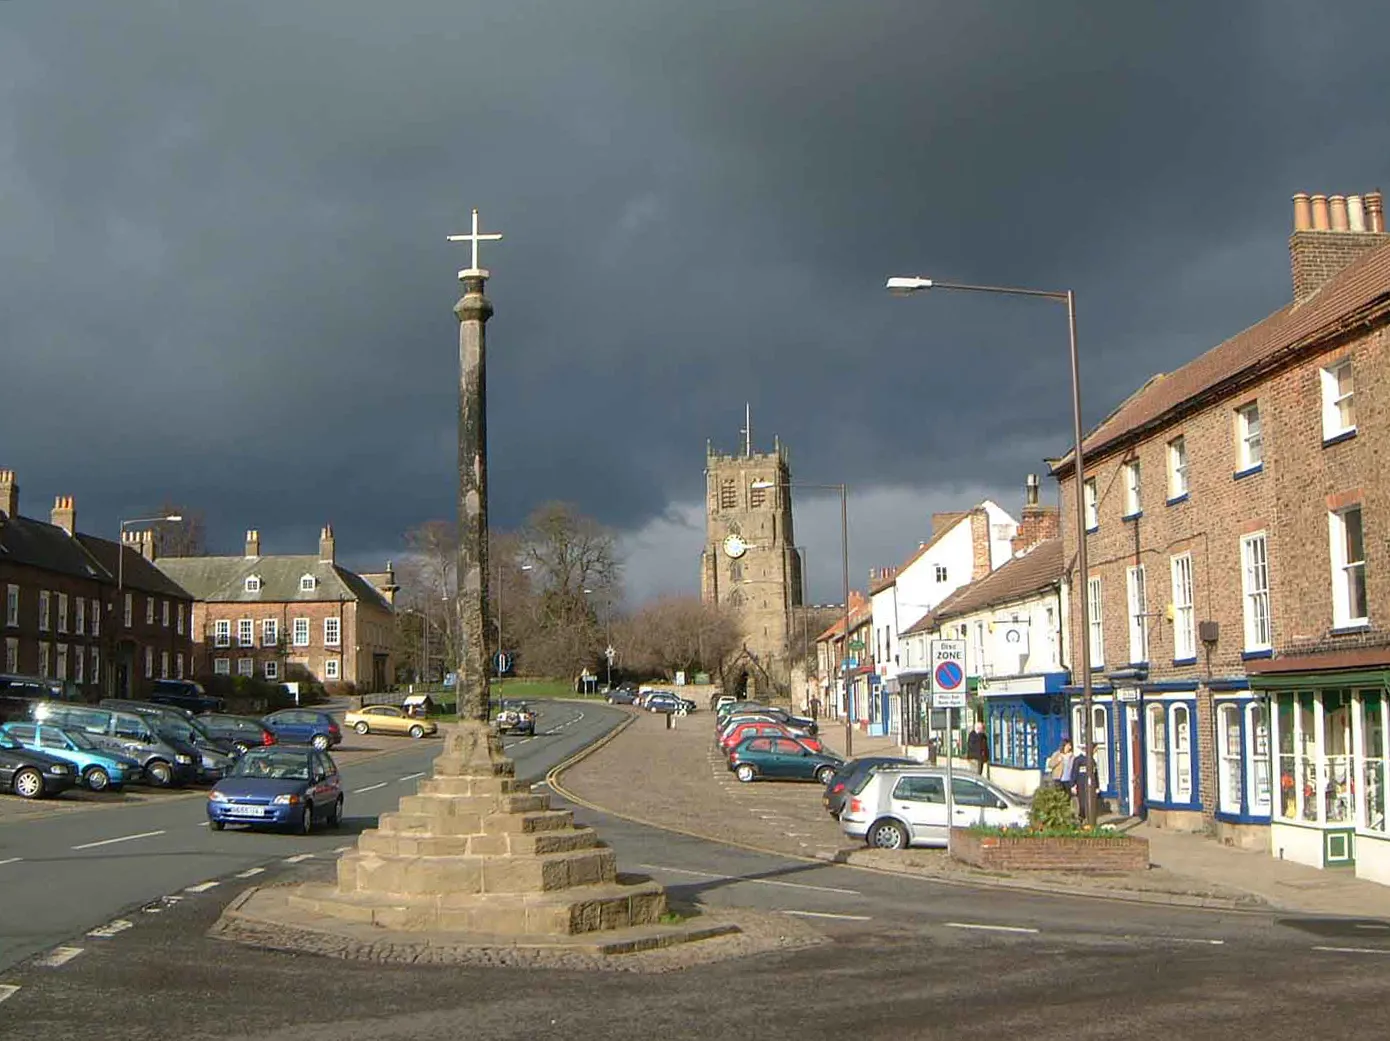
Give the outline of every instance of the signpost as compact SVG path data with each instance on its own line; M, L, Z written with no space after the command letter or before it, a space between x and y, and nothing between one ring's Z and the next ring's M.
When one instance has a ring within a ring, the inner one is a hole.
M951 847L951 836L954 825L953 772L952 746L954 734L954 709L966 707L966 673L965 640L931 640L930 645L932 707L947 709L947 750L946 801L948 852Z

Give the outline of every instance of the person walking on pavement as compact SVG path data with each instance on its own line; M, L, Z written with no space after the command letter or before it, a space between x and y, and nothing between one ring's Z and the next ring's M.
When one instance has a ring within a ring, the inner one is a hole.
M1050 780L1052 784L1069 790L1071 786L1073 767L1075 756L1072 742L1068 739L1063 739L1059 747L1047 760L1045 765Z
M989 746L983 722L976 722L967 740L967 758L972 764L977 775L984 775L985 767L989 760Z
M1072 764L1072 772L1073 790L1077 800L1078 812L1084 817L1086 812L1087 786L1094 782L1094 757L1096 744L1084 745L1074 758Z

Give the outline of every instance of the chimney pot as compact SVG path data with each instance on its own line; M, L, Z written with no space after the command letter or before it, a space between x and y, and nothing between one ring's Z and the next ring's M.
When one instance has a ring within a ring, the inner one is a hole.
M1347 195L1348 230L1353 233L1362 233L1366 231L1365 213L1362 196L1357 195Z
M245 551L245 557L249 559L259 558L260 554L260 539L258 530L251 529L246 532Z
M1330 229L1330 216L1327 196L1322 194L1313 194L1311 198L1313 225L1313 231L1325 231Z
M1383 233L1385 230L1382 192L1379 189L1366 193L1365 200L1367 215L1368 231L1375 233Z
M51 513L50 520L53 525L62 528L68 535L73 535L75 531L75 512L74 501L71 496L57 496Z
M1039 480L1037 474L1028 474L1026 478L1025 487L1025 506L1037 506L1039 501Z
M1308 194L1300 192L1293 196L1294 212L1294 231L1310 231L1312 227L1312 220L1310 202Z
M1344 195L1329 195L1330 230L1345 233L1348 229L1348 219L1346 199Z

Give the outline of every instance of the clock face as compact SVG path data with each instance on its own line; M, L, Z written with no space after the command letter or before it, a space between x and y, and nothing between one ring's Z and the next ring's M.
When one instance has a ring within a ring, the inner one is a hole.
M736 534L731 534L726 537L723 543L724 550L730 558L736 559L744 555L748 547L742 538Z

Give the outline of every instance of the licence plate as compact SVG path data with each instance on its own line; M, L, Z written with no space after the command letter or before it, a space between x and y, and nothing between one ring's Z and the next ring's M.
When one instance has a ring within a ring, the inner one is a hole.
M248 805L229 805L226 812L230 815L244 817L264 817L267 812L267 808L262 806Z

